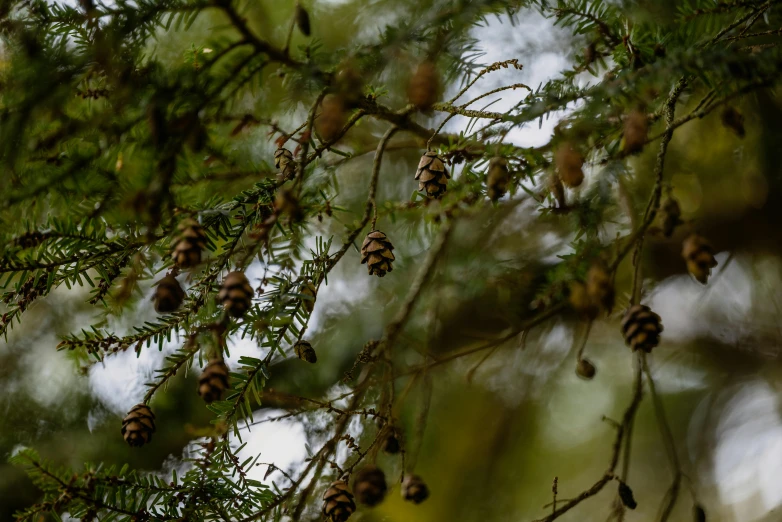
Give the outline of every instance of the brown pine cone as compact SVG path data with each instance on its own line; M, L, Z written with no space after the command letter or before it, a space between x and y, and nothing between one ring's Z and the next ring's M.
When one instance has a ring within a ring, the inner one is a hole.
M582 378L588 380L593 379L596 373L596 367L587 359L578 359L576 370L577 375Z
M419 183L419 191L423 192L428 196L434 198L439 198L446 192L448 180L450 175L442 159L433 151L427 151L420 159L415 178Z
M419 504L428 498L429 494L428 488L420 476L408 474L404 477L401 488L402 495L404 499Z
M392 263L395 259L393 252L394 247L383 232L375 230L367 235L361 247L361 264L368 264L369 275L376 275L379 277L384 277L386 273L392 271Z
M295 173L295 168L296 166L293 155L290 150L283 148L279 148L274 152L275 166L280 172L279 177L282 181L287 181L294 178Z
M419 110L424 112L429 111L438 100L442 94L440 78L435 64L429 61L423 61L416 69L410 79L408 86L408 97L410 102Z
M601 263L596 263L589 268L586 279L586 287L587 293L592 302L599 305L602 309L610 313L613 307L615 296L612 279L605 266Z
M706 284L711 273L711 269L718 264L714 256L713 250L709 242L704 238L697 234L691 234L683 243L682 255L686 262L688 271L702 284Z
M626 154L633 154L641 151L647 138L648 132L648 119L643 111L636 109L628 114L624 121L623 131L624 139L623 152Z
M348 114L346 105L342 97L334 94L330 94L325 97L321 103L321 111L315 121L315 128L318 134L327 142L332 142L338 138L341 131L347 122Z
M222 398L224 392L229 386L229 370L222 358L216 358L209 361L202 373L199 379L198 393L206 403L211 403Z
M180 232L179 235L172 244L172 257L176 265L182 268L189 268L200 264L202 252L206 246L206 236L204 230L198 222L191 218L186 218L179 223L178 228Z
M151 442L152 435L155 431L155 416L151 410L147 405L142 403L137 405L132 408L122 422L121 434L126 442L133 447L140 447L147 443Z
M305 340L299 340L294 346L294 352L298 358L309 363L317 363L317 356L315 351L311 344Z
M310 18L308 13L297 1L295 8L295 14L296 22L297 26L303 35L307 36L311 36L311 27Z
M340 95L347 105L354 106L360 102L364 96L364 80L361 74L352 60L348 59L341 63L334 78L334 85L336 92Z
M502 197L508 190L508 186L511 180L508 161L504 158L500 157L495 157L490 161L488 170L487 181L487 194L492 201L496 201Z
M353 490L357 501L362 504L370 507L374 507L382 502L387 492L387 486L385 476L382 470L375 466L369 465L360 470L356 475L353 485Z
M728 106L723 111L721 115L721 119L724 126L732 130L738 137L742 138L745 136L744 117L739 111L732 107Z
M633 306L629 309L622 322L621 326L626 343L632 347L633 351L638 350L642 350L648 353L659 344L660 334L663 330L660 317L647 306L638 304Z
M683 223L681 219L681 210L677 201L673 197L668 197L661 207L661 216L662 232L665 237L671 237L676 227Z
M169 313L174 311L180 307L185 296L185 293L178 281L173 275L167 275L158 281L153 297L155 310L159 313Z
M303 283L300 289L300 294L311 297L311 299L302 298L302 305L307 312L311 314L314 309L317 289L313 282L308 280L304 283Z
M584 174L582 168L584 161L583 155L575 149L571 143L566 142L559 145L554 155L554 162L561 181L568 187L576 187L582 184L584 178Z
M348 485L345 481L339 480L332 483L323 495L322 513L327 520L331 522L345 522L357 508L352 494L349 489Z
M275 211L279 214L283 214L287 215L289 219L295 222L301 221L303 218L303 213L298 199L293 189L284 187L277 190L274 205Z
M383 451L388 454L396 454L400 452L401 446L396 429L393 427L386 437L383 442Z
M581 281L572 281L569 286L569 301L571 306L583 319L592 320L596 318L600 310L597 305L590 296L586 286Z
M229 315L236 318L242 317L252 305L252 300L254 293L253 289L244 273L237 271L229 273L224 279L222 286L218 294L218 301L222 304Z

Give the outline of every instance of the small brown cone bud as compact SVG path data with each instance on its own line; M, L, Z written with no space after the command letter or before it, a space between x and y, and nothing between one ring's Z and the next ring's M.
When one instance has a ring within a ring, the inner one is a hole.
M345 522L357 508L352 494L349 489L348 485L345 481L339 480L332 483L323 495L322 513L328 522Z
M224 361L220 357L210 360L204 369L199 379L198 393L206 403L211 403L222 398L224 392L229 386L229 370Z
M583 155L574 148L569 142L565 142L558 147L554 155L554 162L561 181L568 187L576 187L582 184L584 178L584 174L582 168L584 161Z
M597 51L595 42L591 42L588 46L584 48L584 66L589 67L595 60L597 55Z
M743 138L745 136L744 117L739 111L732 107L728 106L722 111L721 118L723 125L733 131L739 138Z
M511 178L509 170L509 166L507 160L501 157L495 157L490 161L488 170L487 181L487 194L492 201L496 201L502 197L507 191Z
M201 256L206 244L206 236L204 230L198 222L191 218L186 218L181 221L178 226L179 234L172 244L172 257L176 265L182 268L190 268L197 265L201 262Z
M404 477L401 488L402 495L405 500L414 502L415 504L419 504L428 498L429 494L428 488L420 476L408 474Z
M589 360L585 359L580 359L577 364L576 371L577 375L582 378L588 380L593 379L596 373L596 368Z
M586 290L589 297L592 302L598 304L600 308L610 313L613 308L615 295L612 279L605 266L601 263L596 263L589 268L586 279Z
M158 282L153 297L156 312L161 313L169 313L174 311L180 307L186 294L176 279L173 275L167 275Z
M624 123L623 135L624 139L623 152L626 154L633 154L641 151L647 138L648 132L648 119L643 111L635 109L626 116Z
M302 306L308 313L312 313L314 309L317 290L316 286L314 285L312 281L307 280L301 287L299 293L303 295L311 298L312 299L302 298Z
M696 504L693 508L693 518L694 522L706 522L706 514L704 508L700 504Z
M450 175L443 160L434 151L427 151L421 158L416 173L415 178L419 183L419 191L423 192L428 196L434 198L439 198L446 192L448 180Z
M306 36L311 36L311 29L310 18L308 12L297 2L295 10L295 15L297 27L299 28L300 32Z
M637 506L633 493L630 487L624 482L619 482L618 492L619 496L624 506L632 510L634 510Z
M435 65L429 61L423 61L416 69L410 79L408 87L408 97L410 102L420 111L429 111L432 107L439 99L442 91L440 77Z
M382 470L372 465L370 465L360 470L357 474L353 484L353 490L357 501L365 506L373 507L381 503L385 496L387 491L387 486L385 476Z
M294 346L294 351L297 357L302 360L309 363L317 363L317 356L315 351L311 344L305 340L299 340Z
M385 438L383 442L383 451L388 454L396 454L401 450L401 445L395 428L392 428L391 430Z
M662 232L665 237L671 237L676 227L683 223L681 219L681 210L677 201L673 197L668 197L661 207L661 214Z
M570 283L569 292L569 301L572 308L583 318L589 320L596 318L599 312L599 308L591 298L585 285L579 281L574 281Z
M647 306L643 305L633 305L628 311L623 320L621 325L624 337L628 345L632 347L633 351L640 350L644 351L648 353L659 344L660 334L663 330L660 317Z
M321 104L321 111L315 121L315 128L318 134L327 142L331 142L337 139L346 123L348 115L345 102L341 96L330 94L325 97Z
M394 247L383 232L375 230L367 235L361 247L361 264L368 264L369 275L376 275L379 277L383 277L393 269L392 264L395 259L393 252Z
M275 166L280 172L279 177L282 181L287 181L294 178L295 173L295 167L296 165L292 154L290 150L283 148L279 148L274 152Z
M223 281L222 286L218 294L218 301L222 304L229 315L236 318L242 317L252 305L252 299L254 295L253 289L244 273L236 271L228 274Z
M706 239L697 234L692 234L684 240L682 254L686 262L688 271L702 284L706 284L711 273L711 269L717 265L711 245Z
M156 431L155 420L155 416L149 407L144 404L136 404L129 412L122 422L121 434L126 442L133 447L139 447L151 442L152 434Z

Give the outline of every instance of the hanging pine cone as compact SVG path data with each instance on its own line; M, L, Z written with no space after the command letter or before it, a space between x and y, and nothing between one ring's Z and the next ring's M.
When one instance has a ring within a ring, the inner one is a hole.
M198 222L191 218L186 218L179 223L178 228L180 232L179 236L172 242L172 257L176 265L182 268L189 268L195 266L200 263L202 252L206 246L206 236L204 230Z
M279 148L274 152L275 166L280 171L279 178L283 181L288 181L294 177L295 173L295 163L293 155L290 150L283 148Z
M693 518L694 522L706 522L706 514L704 508L699 504L693 505Z
M589 268L586 279L586 290L588 295L592 302L599 305L601 309L609 312L613 309L615 294L612 279L605 266L601 263L596 263Z
M132 447L140 447L147 443L151 442L152 435L155 431L155 416L151 410L147 405L142 403L134 406L123 420L122 423L121 433L125 441Z
M315 128L318 134L327 142L332 142L338 138L341 131L347 122L348 115L346 105L342 97L334 94L329 94L323 100L321 104L321 111L315 121Z
M364 96L364 80L361 74L353 60L347 59L341 63L334 78L334 87L336 91L343 99L347 105L354 106L360 102Z
M237 271L228 274L224 279L218 295L218 301L222 304L229 315L236 318L242 317L251 306L254 293L253 289L244 273Z
M662 232L665 237L671 237L676 227L683 223L681 219L681 210L679 204L674 198L668 197L661 207L661 214Z
M585 320L592 320L596 318L599 312L599 308L589 294L586 285L579 281L572 281L569 286L569 301L572 308Z
M299 340L294 346L294 352L298 358L309 363L317 363L317 356L315 351L311 344L305 340Z
M385 496L387 491L387 486L385 476L382 470L375 466L369 465L360 470L356 475L353 485L356 500L360 503L369 507L373 507L381 503Z
M383 442L383 451L388 454L396 454L401 450L401 445L395 428L391 428L391 429L386 437Z
M709 242L704 238L697 234L691 234L683 243L682 255L686 261L688 271L702 284L706 284L711 273L711 269L718 264L714 256L713 250Z
M308 13L297 1L295 8L295 14L296 22L297 26L303 35L307 36L311 36L311 29L310 18Z
M593 379L596 373L596 367L587 359L578 359L576 370L577 375L582 378L588 380Z
M424 61L418 66L410 79L408 87L408 97L411 103L420 111L429 111L441 96L441 85L439 75L435 65L429 61Z
M635 499L632 491L630 487L624 482L619 481L618 493L620 498L625 507L633 510L637 507L637 503Z
M428 498L429 494L428 488L420 476L408 474L404 477L401 488L402 495L404 499L419 504Z
M569 142L565 142L558 147L554 155L554 162L559 175L560 180L568 187L576 187L582 184L584 178L584 174L582 168L584 161L583 155L574 148Z
M508 162L505 158L499 157L495 157L490 161L488 170L487 181L487 192L489 197L492 201L496 201L502 197L507 191L511 179Z
M733 131L738 137L742 138L745 136L744 117L739 111L732 107L728 106L722 111L721 118L723 125Z
M420 159L415 178L419 183L419 191L423 192L428 196L434 198L439 198L446 192L448 180L450 175L442 159L433 151L427 151Z
M222 398L224 392L229 386L229 369L221 357L210 360L204 369L199 379L198 393L206 403L211 403Z
M348 485L345 481L339 480L332 483L323 495L322 513L329 522L345 522L357 508L352 494L349 489Z
M305 296L311 297L311 299L302 298L302 305L308 313L312 313L314 309L317 289L313 282L309 280L302 284L302 285L299 293Z
M367 235L361 247L361 264L368 264L369 275L376 275L379 277L385 277L386 273L392 271L392 263L395 259L392 251L394 247L383 232L375 230Z
M660 334L663 330L660 317L647 306L638 304L633 306L629 309L622 322L622 331L627 344L631 346L633 350L642 350L648 353L659 344Z
M648 119L642 110L635 109L626 116L624 123L623 135L624 139L623 152L626 154L633 154L641 151L647 138L648 130Z
M176 279L173 275L167 275L158 281L153 297L155 310L159 313L169 313L174 311L180 307L186 294Z

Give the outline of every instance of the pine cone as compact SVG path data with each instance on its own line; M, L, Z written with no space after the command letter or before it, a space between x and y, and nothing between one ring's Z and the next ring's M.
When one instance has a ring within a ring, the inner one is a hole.
M619 482L618 493L621 500L625 507L634 510L637 506L637 502L635 501L633 493L631 489L627 484L623 482Z
M670 197L662 204L661 210L662 232L665 237L671 237L676 227L683 223L681 219L681 210L679 204L674 198Z
M697 234L691 234L683 243L682 255L686 261L688 271L702 284L706 284L711 273L711 269L718 264L714 256L713 250L709 242L704 238Z
M693 508L693 518L694 522L706 522L706 514L704 508L700 504L696 504Z
M605 267L602 263L596 263L589 268L586 279L586 287L587 293L592 302L599 305L602 309L610 313L613 308L615 295L612 280L610 275Z
M367 235L361 247L361 264L368 264L369 274L384 277L386 273L392 271L392 263L395 259L392 251L394 247L383 232L375 230Z
M397 434L396 429L392 428L388 434L383 442L383 451L388 454L396 454L400 452L401 446Z
M404 499L419 504L428 498L429 494L428 488L420 476L416 475L405 475L401 488L402 495Z
M345 481L339 480L332 483L323 495L323 499L322 512L326 519L332 522L345 522L357 508L352 494L349 489L348 485Z
M317 356L315 350L309 342L305 340L299 340L294 346L294 352L298 358L309 363L317 363Z
M336 92L340 95L347 105L354 106L360 102L364 96L364 79L352 60L348 59L341 63L334 78L334 85Z
M560 180L569 187L576 187L582 184L584 178L584 174L582 168L584 161L583 155L579 152L570 143L565 142L558 147L554 155L554 162L559 175Z
M313 282L308 280L304 283L303 283L300 289L300 294L311 297L313 299L302 299L302 305L307 312L311 314L314 309L316 300L317 289Z
M419 183L419 191L425 192L427 196L434 198L439 198L446 192L448 180L450 175L442 159L434 151L427 151L420 159L415 178Z
M198 393L206 403L211 403L222 398L224 392L229 386L229 370L222 358L216 358L209 361L202 373L199 379Z
M420 111L429 111L441 96L441 85L439 75L434 64L428 60L420 64L415 71L410 79L408 87L408 97L411 103Z
M329 94L323 100L321 104L321 111L315 121L315 128L318 134L327 142L332 142L338 138L347 121L347 114L346 105L342 97L334 94Z
M204 230L198 222L191 218L186 218L181 221L178 226L180 233L172 244L172 257L176 265L182 268L189 268L200 264L202 252L206 245L206 236Z
M173 275L167 275L158 281L153 297L155 310L159 313L169 313L174 311L180 307L186 294L176 279Z
M627 344L631 346L633 350L642 350L648 353L659 344L660 334L663 330L660 317L647 306L643 305L634 305L629 309L622 322L622 331Z
M387 492L387 486L385 476L382 470L375 466L370 465L360 470L357 474L353 484L353 488L356 500L360 503L370 507L374 507L382 502Z
M310 18L308 13L297 1L295 9L296 24L303 35L307 36L311 36L311 29Z
M274 152L275 166L280 172L279 177L282 181L288 181L294 178L295 172L295 166L296 166L293 155L290 150L283 148L279 148Z
M633 154L641 151L647 138L648 132L648 121L646 115L640 110L636 109L629 113L624 120L624 128L623 132L624 138L623 152L626 154Z
M487 181L487 192L489 197L492 201L496 201L502 197L507 191L511 178L509 170L509 166L507 160L501 157L495 157L490 161L488 170Z
M222 304L229 315L236 318L242 317L251 306L254 293L253 289L244 273L236 271L230 273L224 278L223 283L218 295L218 301Z
M586 286L579 281L574 281L570 283L569 290L569 301L571 306L583 319L592 320L596 318L599 312L599 308L590 296Z
M152 435L155 431L155 416L151 410L147 405L142 403L134 406L123 420L122 423L121 433L125 441L132 447L140 447L147 443L151 442Z
M578 376L583 378L589 380L593 379L596 373L596 367L587 359L582 358L577 362L576 372Z
M289 219L295 222L301 221L303 218L303 212L299 203L299 201L294 192L291 188L281 188L277 190L274 205L275 211L279 214L284 214L288 215Z
M732 130L738 137L742 138L745 136L744 117L739 111L732 107L728 106L724 110L721 115L721 119L724 126Z

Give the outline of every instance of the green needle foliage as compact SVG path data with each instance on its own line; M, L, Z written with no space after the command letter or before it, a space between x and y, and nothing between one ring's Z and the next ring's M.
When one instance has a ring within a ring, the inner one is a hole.
M744 135L743 116L731 105L777 86L782 68L779 2L770 0L651 2L595 0L458 0L373 2L353 8L364 19L387 20L379 31L359 33L337 49L329 35L342 29L319 23L335 5L288 2L276 30L255 1L211 0L82 1L79 7L36 0L10 1L0 6L0 162L0 284L4 306L0 327L4 337L25 323L25 311L56 291L93 308L92 323L62 336L58 347L84 369L124 351L163 350L173 343L139 401L152 407L175 377L208 360L229 357L229 340L251 340L256 352L230 369L230 390L211 404L212 426L192 438L180 472L170 478L129 468L88 464L81 470L61 469L29 449L15 452L10 461L27 472L40 492L40 501L17 513L17 520L57 520L64 514L87 521L226 521L299 519L315 507L330 481L349 477L385 445L423 438L428 398L412 432L402 438L398 421L409 386L432 392L428 368L475 352L469 350L411 362L410 337L426 337L427 326L413 320L433 306L437 271L492 274L461 279L459 300L483 299L486 285L529 280L531 289L505 309L513 326L478 349L493 349L555 316L576 316L590 325L612 307L616 291L619 312L639 303L643 285L639 267L645 244L659 230L658 215L672 188L665 160L674 133L716 110L738 135ZM306 335L314 306L336 266L364 272L355 252L373 229L386 231L399 259L378 289L405 271L413 275L398 296L384 327L329 384L343 383L341 402L324 392L319 400L288 395L285 417L318 410L330 416L327 441L311 451L304 467L273 488L246 475L259 458L237 458L256 412L278 386L272 365L295 357L293 346ZM453 229L505 217L519 205L532 205L536 220L561 227L570 236L570 249L555 262L533 270L503 263L501 273L481 269L482 257L459 254ZM514 24L528 16L542 16L565 34L570 67L538 87L515 82L472 95L494 71L521 71L524 65L511 55L499 63L484 63L475 29L490 23ZM635 393L618 427L610 468L590 489L557 504L543 520L556 520L613 481L644 387L653 395L676 476L661 512L667 519L679 495L682 472L643 350L652 350L643 327L659 333L656 315L640 312L624 321L624 335L638 351ZM378 190L382 163L407 149L415 160L428 149L438 153L452 177L436 200L416 191L415 168L394 183L410 200ZM143 291L168 274L179 276L187 294L177 310L116 331L117 320L147 306ZM259 270L247 312L233 318L217 299L228 272ZM195 219L207 236L199 265L178 268L170 253L185 219ZM549 142L539 147L518 146L508 136L549 119L559 120ZM343 171L365 154L374 154L372 168L356 187L339 183ZM631 174L636 155L657 155L649 171ZM505 111L492 111L491 94L520 100ZM361 204L340 206L344 192L361 192ZM467 129L455 135L442 130L446 119ZM427 251L413 261L408 247L417 243ZM630 486L620 480L621 499L633 498ZM278 146L292 152L275 167ZM415 503L423 501L425 486L416 482ZM335 453L344 442L349 457L337 462ZM350 513L347 500L327 512ZM698 252L709 264L712 250L703 244ZM490 161L503 168L487 178ZM365 427L361 436L355 434L354 418ZM684 222L667 215L671 228Z

